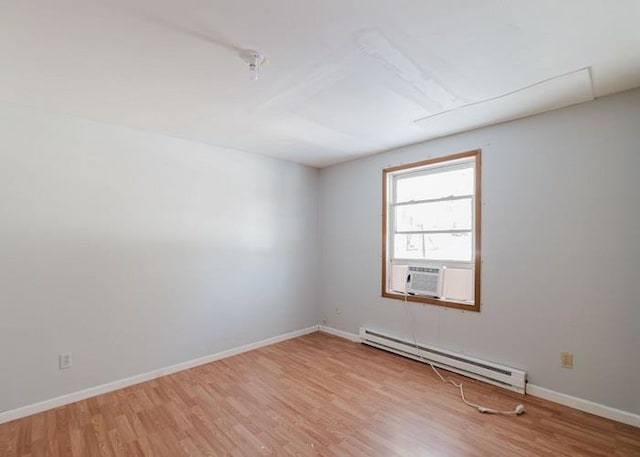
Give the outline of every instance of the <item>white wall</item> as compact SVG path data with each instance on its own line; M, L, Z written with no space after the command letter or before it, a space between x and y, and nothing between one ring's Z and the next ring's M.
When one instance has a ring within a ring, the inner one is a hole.
M317 201L318 173L315 169L247 153L219 149L157 135L0 104L0 407L2 411L155 369L316 324ZM58 371L57 353L72 351L74 366L70 370Z
M401 301L380 298L381 212L381 170L385 167L478 148L482 148L482 238L483 256L481 313L474 313L421 304L408 304L415 315L418 340L526 369L532 384L640 414L640 161L640 89L546 114L407 147L323 169L320 174L320 295L321 317L329 326L355 333L362 324L408 338L410 326ZM559 368L559 352L574 352L574 370Z
M380 298L380 253L381 171L384 167L480 147L483 151L483 293L481 314L410 303L420 340L526 369L533 384L640 414L640 242L636 239L640 231L640 89L555 112L400 149L320 171L320 229L318 233L318 171L309 168L263 157L8 105L0 107L0 412L312 325L323 319L328 325L353 333L363 324L408 337L409 326L402 302ZM73 352L74 368L58 371L57 353ZM559 368L559 351L575 352L575 369ZM320 284L316 285L316 260L320 255Z

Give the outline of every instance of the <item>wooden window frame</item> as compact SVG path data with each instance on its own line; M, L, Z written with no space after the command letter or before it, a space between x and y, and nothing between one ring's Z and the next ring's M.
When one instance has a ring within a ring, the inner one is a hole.
M407 164L385 168L382 173L382 272L381 293L382 297L434 305L470 311L479 312L481 303L481 178L481 151L478 149ZM413 168L425 167L436 164L466 158L475 158L474 179L475 183L474 196L474 245L475 249L473 262L474 266L474 301L472 305L449 300L411 295L389 291L387 273L388 261L387 257L388 231L388 204L387 199L390 174Z

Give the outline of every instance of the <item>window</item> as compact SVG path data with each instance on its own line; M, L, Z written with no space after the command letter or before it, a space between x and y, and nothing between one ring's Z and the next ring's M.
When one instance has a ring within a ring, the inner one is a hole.
M480 303L480 151L476 150L410 164L387 168L383 172L383 214L382 293L384 297L400 299L475 311L479 311Z

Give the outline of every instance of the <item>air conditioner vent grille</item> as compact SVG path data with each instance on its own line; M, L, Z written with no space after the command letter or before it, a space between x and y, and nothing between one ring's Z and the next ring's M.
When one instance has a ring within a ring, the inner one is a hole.
M437 268L425 267L419 267L409 266L409 271L421 272L428 273L439 274L441 269Z
M442 286L442 268L434 266L409 266L408 271L407 288L407 292L411 294L418 295L438 297L441 296Z

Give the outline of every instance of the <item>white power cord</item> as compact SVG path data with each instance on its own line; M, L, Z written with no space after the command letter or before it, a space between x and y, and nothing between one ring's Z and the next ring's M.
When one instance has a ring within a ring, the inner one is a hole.
M518 404L513 410L509 411L498 410L482 406L468 401L465 397L462 383L457 383L450 379L446 379L436 368L430 361L424 358L417 342L417 339L415 333L415 317L409 310L409 304L407 300L408 295L405 291L404 296L405 311L410 319L412 336L416 352L421 361L429 365L436 375L445 383L449 383L459 389L460 395L463 402L467 405L476 409L481 413L490 414L513 415L522 415L525 411L524 405Z

